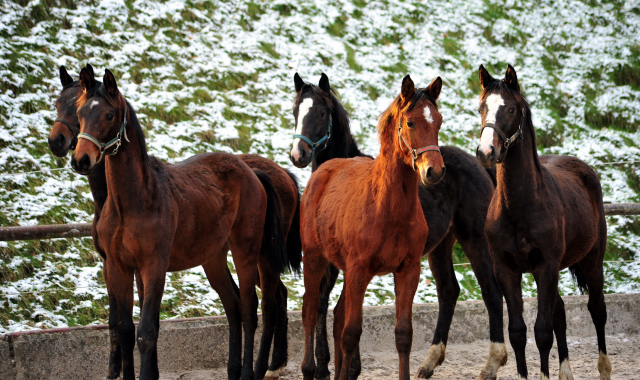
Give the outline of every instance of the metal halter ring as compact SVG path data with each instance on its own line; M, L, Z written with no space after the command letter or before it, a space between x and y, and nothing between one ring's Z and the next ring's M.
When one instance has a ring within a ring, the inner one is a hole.
M299 138L307 143L312 149L312 153L311 160L312 163L315 155L316 148L327 141L329 138L331 134L332 120L332 116L333 115L329 114L329 118L328 129L327 134L321 138L321 139L314 143L307 137L303 135L299 134L295 134L293 135L293 139ZM326 148L326 143L325 146Z
M520 124L517 131L510 137L508 139L502 130L498 128L496 124L492 123L487 123L481 128L480 135L481 136L484 129L488 127L494 129L498 134L503 141L504 148L501 153L497 160L497 163L502 163L505 157L509 147L515 143L519 139L523 137L522 126L524 122L526 109L522 108L522 112Z
M402 145L400 144L401 140L404 143L412 157L412 167L414 171L418 171L417 170L415 163L418 158L420 154L430 151L436 151L441 154L439 147L436 145L430 145L417 149L413 149L405 138L401 133L402 129L402 119L400 119L398 130L398 142L402 151Z
M110 153L106 153L109 155L116 155L121 144L121 138L123 134L125 139L128 142L130 142L127 136L125 127L127 123L127 110L128 106L125 104L124 118L122 123L120 129L115 138L106 143L102 143L95 138L89 134L85 133L78 133L78 139L83 139L87 140L91 142L98 147L100 152L100 156L96 163L96 164L100 162L104 156L106 149L107 149L115 145L115 149Z

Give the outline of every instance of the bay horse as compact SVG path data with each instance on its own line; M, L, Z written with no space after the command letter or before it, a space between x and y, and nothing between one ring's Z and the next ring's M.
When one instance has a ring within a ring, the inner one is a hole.
M338 344L342 353L336 353L336 378L348 380L350 365L362 332L362 308L366 288L374 275L394 273L396 299L396 345L399 355L400 379L409 379L409 357L412 340L412 305L420 274L420 260L429 230L418 201L418 182L435 183L442 179L446 171L438 147L438 134L442 119L435 105L443 83L438 76L426 89L416 89L409 75L403 79L401 92L382 116L379 125L380 155L375 161L365 158L337 159L327 162L312 174L302 197L301 210L301 235L304 254L303 267L305 291L302 310L305 335L305 348L302 370L305 380L312 380L315 374L314 345L314 333L320 305L319 290L327 266L330 262L345 272L344 299L345 318Z
M569 362L566 334L566 319L563 301L558 290L559 271L567 267L575 278L580 289L589 293L588 307L596 329L599 351L598 368L601 379L610 379L611 367L605 344L605 327L607 315L603 291L603 261L606 247L607 233L600 180L594 170L581 160L570 156L544 155L538 157L530 107L520 88L515 69L509 64L503 80L495 80L481 64L479 74L482 91L479 102L482 131L477 153L478 160L486 167L497 166L497 186L488 211L486 229L490 250L494 260L494 271L507 303L509 319L509 337L515 353L519 378L526 379L528 374L525 358L526 328L523 318L523 306L521 286L522 273L532 273L537 285L538 311L534 331L541 362L541 379L549 379L549 357L555 331L560 365L559 376L561 380L573 379Z
M274 342L274 364L279 368L286 364L286 290L278 278L286 266L297 271L300 261L300 248L295 256L296 234L288 239L286 232L297 231L294 221L298 212L298 190L295 178L271 161L248 154L241 158L221 153L199 155L177 165L167 165L147 155L143 133L132 108L120 94L112 74L107 70L104 86L96 81L86 67L81 73L80 83L83 91L76 103L81 127L80 142L72 158L72 167L82 173L90 172L105 152L114 155L120 149L121 155L106 157L105 170L108 195L96 227L98 236L111 243L102 247L106 254L105 279L116 300L118 340L123 352L124 379L133 378L133 344L134 330L131 318L131 272L139 270L144 287L141 321L138 328L138 343L141 354L141 378L158 378L156 341L158 332L159 307L164 285L165 272L202 265L212 286L220 295L230 326L229 378L253 378L253 337L257 323L255 285L259 277L263 295L263 316L266 331L271 327L271 335L264 333L260 353L265 356L264 372L273 333L284 334L284 342ZM239 291L226 266L226 252L231 247L241 284ZM245 330L244 365L240 364L241 352L241 320ZM116 138L104 145L97 139L116 134ZM289 193L277 193L274 186L289 186ZM114 130L116 115L122 123L117 134ZM152 222L142 226L139 219L148 216ZM265 170L248 168L247 161ZM133 143L120 146L122 137ZM84 107L90 99L92 104Z
M444 146L439 148L448 173L438 184L427 185L420 184L418 189L419 199L430 232L422 253L427 256L437 286L439 313L430 351L418 371L417 378L428 378L433 375L435 367L443 362L451 323L460 288L455 276L452 259L452 246L458 239L476 275L489 316L490 350L487 364L478 379L496 379L498 368L506 363L507 351L504 343L503 324L502 294L493 273L493 264L484 231L487 211L494 192L495 171L484 169L473 156L455 147ZM296 73L294 77L296 96L293 109L296 122L296 133L313 142L328 136L313 152L312 146L302 139L295 140L291 151L291 161L298 167L305 167L311 163L314 171L332 158L370 157L360 151L350 131L348 114L336 96L326 75L322 74L317 86L306 82ZM328 368L330 358L326 328L326 317L330 294L338 275L338 269L330 263L320 288L320 307L316 335L316 357L318 362L315 379L328 379L330 375ZM342 321L341 314L344 299L342 294L334 311L334 342L339 342ZM356 348L349 377L355 380L360 372L359 349ZM335 353L341 352L336 344Z

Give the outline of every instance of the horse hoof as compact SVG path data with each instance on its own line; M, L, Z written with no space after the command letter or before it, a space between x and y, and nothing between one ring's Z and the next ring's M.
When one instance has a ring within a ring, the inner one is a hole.
M477 380L495 380L497 379L497 375L496 374L492 374L486 373L484 371L478 376Z
M416 378L421 379L427 379L431 377L434 373L433 369L426 368L424 367L420 367L416 376Z

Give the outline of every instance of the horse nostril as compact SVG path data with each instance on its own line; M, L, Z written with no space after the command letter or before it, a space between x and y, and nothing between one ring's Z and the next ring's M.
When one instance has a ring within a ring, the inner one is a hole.
M490 154L488 155L493 156L495 152L494 146L492 145L490 145Z
M442 167L441 178L445 176L446 170L446 166L444 166Z
M431 181L431 180L433 176L433 168L431 167L430 166L427 170L427 174L426 176L429 181Z
M306 154L306 153L305 149L301 149L303 150L300 150L300 160L303 160L305 158Z
M87 154L84 154L79 163L80 169L84 171L89 169L91 164L89 157Z

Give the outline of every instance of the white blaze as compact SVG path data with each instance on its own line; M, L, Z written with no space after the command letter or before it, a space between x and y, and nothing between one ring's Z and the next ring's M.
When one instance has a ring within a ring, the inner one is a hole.
M313 100L310 98L306 98L299 106L297 122L295 134L302 134L303 124L303 120L313 106ZM300 152L298 148L300 142L300 138L295 138L293 142L293 147L291 153L292 157L296 160L298 160L300 156Z
M489 123L494 124L496 123L496 116L500 106L505 104L503 99L500 95L496 94L492 94L487 97L485 103L487 107L487 112L485 124ZM479 148L482 153L486 155L490 154L493 145L493 141L494 129L490 127L485 127L482 133Z
M93 100L91 104L90 105L90 109L91 109L95 106L99 105L99 102L97 100Z
M505 104L503 99L500 95L496 94L492 94L487 97L485 102L487 106L488 110L487 112L486 123L496 123L496 115L499 109L499 107Z
M428 105L424 107L424 116L426 121L430 123L434 122L433 121L433 118L431 114L430 108Z

